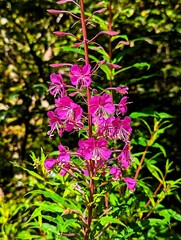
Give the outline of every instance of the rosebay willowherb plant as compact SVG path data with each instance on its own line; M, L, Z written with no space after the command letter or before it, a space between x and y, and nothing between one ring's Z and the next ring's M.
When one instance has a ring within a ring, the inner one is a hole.
M76 6L72 11L51 9L47 11L52 14L70 14L80 25L80 31L77 37L69 32L57 31L53 32L59 37L69 37L74 43L73 47L62 47L62 49L81 54L81 58L75 59L69 63L54 63L50 65L57 70L50 75L49 93L54 97L55 107L47 112L50 124L49 137L53 140L55 134L61 138L56 151L47 158L42 157L47 174L45 179L50 179L50 188L41 186L42 190L34 190L33 194L41 194L52 202L45 200L33 213L29 221L38 216L38 227L46 233L46 239L112 239L130 239L135 234L135 239L150 239L151 233L141 238L139 234L150 224L150 229L154 228L157 220L152 222L147 220L151 213L155 210L166 195L162 194L161 198L155 203L153 197L164 184L167 193L165 178L170 169L171 164L167 161L166 172L163 177L158 168L146 161L146 154L149 147L153 146L159 134L171 125L159 129L161 120L156 121L153 133L149 127L151 136L150 140L144 142L145 150L139 153L133 158L130 152L131 148L130 136L132 132L131 119L127 114L129 101L127 86L113 86L113 78L123 70L119 64L124 54L119 55L114 59L112 55L112 40L122 39L116 44L115 50L128 44L127 37L112 30L112 1L109 1L109 22L107 28L97 33L89 39L87 32L88 25L94 27L94 22L99 22L100 18L96 16L106 11L105 7L95 10L92 15L84 12L84 0L77 1L71 0L61 0L56 3L61 6L64 4ZM134 194L137 184L136 180L145 159L148 168L161 183L154 193L139 180L139 190L143 191L151 200L142 200L141 195L138 199ZM66 133L77 133L78 139L73 150L69 146L65 146L62 141ZM108 53L96 40L100 35L108 37ZM100 69L109 80L101 86L94 81L100 73ZM137 67L150 66L146 63L139 63L131 67ZM68 75L68 81L60 74L59 69ZM100 60L91 53L95 52L101 55ZM133 118L140 117L139 113L134 113ZM136 158L142 154L140 164ZM154 205L152 209L148 209L150 202ZM170 183L170 189L177 186ZM136 173L136 175L131 169L132 164ZM163 150L160 145L154 146ZM107 89L103 86L108 83ZM46 220L42 225L42 219ZM136 141L131 142L136 145ZM35 160L36 156L31 156Z
M102 214L98 209L101 203L96 203L97 193L103 198L103 194L96 191L100 188L101 184L106 185L110 182L115 181L120 181L126 184L131 191L135 190L136 185L136 181L128 176L126 170L130 165L132 161L130 151L130 135L132 131L130 117L125 115L127 111L127 101L128 97L123 95L127 94L128 87L109 87L100 92L95 88L91 88L94 76L101 65L107 64L112 69L121 67L112 63L108 63L104 60L97 63L90 64L89 58L88 47L96 38L99 34L106 34L110 36L119 34L114 31L104 31L100 32L89 41L87 37L86 27L90 20L85 18L84 9L84 1L80 1L80 5L74 1L70 1L80 7L81 16L77 18L81 21L82 37L76 45L76 47L84 47L85 54L81 64L71 63L66 64L62 63L56 64L52 64L52 67L62 67L66 65L70 66L70 84L65 84L62 75L58 73L52 73L50 76L51 83L49 89L50 94L54 96L56 109L48 112L51 129L48 133L50 137L53 137L55 130L62 139L64 132L68 132L77 131L80 139L77 144L78 148L76 152L71 152L67 146L64 146L60 143L58 147L59 152L57 158L50 158L45 160L45 168L50 172L54 169L60 171L60 175L64 176L68 174L77 181L76 190L82 194L85 206L85 210L83 215L78 216L82 222L82 227L81 232L85 239L89 239L101 235L105 229L92 229L92 222L104 215L109 214L109 209L104 209L102 205ZM113 102L114 91L120 95L120 100L117 104ZM58 36L71 35L71 33L60 32L53 32ZM57 10L52 9L47 12L58 14L63 11ZM59 1L58 4L66 3L68 1ZM100 12L105 11L104 8L97 11ZM103 191L106 199L106 190ZM101 182L96 180L101 179ZM81 187L84 186L85 190ZM109 225L108 223L105 230ZM81 181L84 181L83 185Z

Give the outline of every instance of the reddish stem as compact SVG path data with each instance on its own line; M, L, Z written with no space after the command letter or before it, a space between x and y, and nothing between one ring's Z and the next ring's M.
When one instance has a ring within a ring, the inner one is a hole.
M94 164L92 160L90 160L90 170L89 168L90 176L89 189L90 193L89 200L89 204L87 204L88 215L87 222L87 227L85 228L84 235L84 239L87 240L89 239L91 223L92 221L92 216L93 204L94 196L93 198L95 188L94 183L93 177L94 175ZM86 23L84 11L84 0L80 0L81 19L81 23L83 36L83 40L85 57L85 63L88 64L89 64L88 42L87 38ZM90 87L87 87L87 96L88 114L88 133L90 139L92 136L92 121L90 111Z
M109 21L108 30L111 31L112 31L112 16L113 18L112 14L113 16L112 11L112 6L113 8L112 4L112 0L110 0L109 9ZM111 35L109 38L109 57L111 63L112 60L112 48Z
M89 60L88 45L87 37L86 24L85 16L84 11L84 0L80 0L81 19L81 21L83 37L84 50L85 56L85 63L88 64L89 64ZM88 113L88 120L89 134L89 138L92 137L92 121L90 111L90 87L87 87L87 97Z
M140 171L145 158L147 152L149 147L150 147L150 146L152 142L153 136L155 135L151 134L150 140L148 142L143 154L141 159L137 170L134 178L136 180L138 177Z
M110 0L109 9L109 21L108 30L111 31L112 31L112 20L113 16L112 9L113 8L112 4L112 0ZM109 61L111 64L112 60L112 47L111 36L109 36ZM111 74L109 84L111 88L112 86L112 69L109 70L111 70ZM111 91L111 96L112 94L112 89Z

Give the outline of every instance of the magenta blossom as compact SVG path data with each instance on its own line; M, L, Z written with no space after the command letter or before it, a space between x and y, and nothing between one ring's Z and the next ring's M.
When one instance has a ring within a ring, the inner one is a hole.
M59 151L59 154L57 159L52 158L45 160L44 165L47 170L51 170L54 166L56 163L61 169L60 173L62 176L66 176L65 175L70 168L69 162L70 160L70 153L68 147L64 146L61 143L58 147Z
M57 113L57 109L54 110L56 111L48 111L47 114L49 118L49 121L51 129L47 132L47 133L51 139L52 136L54 136L54 132L56 129L58 133L60 137L61 137L64 131L70 132L71 131L74 129L77 130L82 128L83 126L83 124L79 121L73 120L75 121L68 120L62 121Z
M112 123L115 119L115 117L113 116L111 116L106 119L103 118L98 121L97 120L98 126L97 134L100 136L104 136L103 137L112 139L114 134L114 125L113 127Z
M82 109L78 104L74 103L72 99L71 100L68 96L64 96L64 97L56 99L55 102L57 107L55 110L55 111L59 118L62 122L61 129L62 133L65 129L65 131L70 132L74 129L76 130L80 130L83 126L83 124L81 121L82 114L83 110Z
M69 163L63 163L59 166L62 168L60 172L61 177L62 176L64 176L68 173L66 172L71 169L71 167Z
M56 99L55 101L57 108L56 107L56 112L59 117L61 120L72 121L80 120L82 115L83 110L82 109L78 104L74 103L72 99L71 100L68 96L64 96L64 97Z
M116 180L117 180L121 177L122 173L121 174L121 169L115 166L111 166L113 167L110 167L110 174L114 175L113 176L113 179Z
M48 118L49 116L49 121L51 129L52 130L49 130L47 134L48 134L50 138L55 134L52 133L56 130L59 131L59 125L61 124L61 120L60 120L58 115L55 113L57 112L49 111L47 113Z
M44 165L47 170L51 170L52 169L54 165L58 163L58 160L56 160L52 158L48 159L46 159L44 163Z
M91 86L90 85L92 81L91 76L90 78L91 74L91 68L90 64L86 64L84 67L80 67L76 64L72 66L70 70L71 75L70 79L71 83L77 87L78 86L80 86L80 88L85 87Z
M86 140L79 140L79 144L78 142L79 148L77 152L82 155L85 159L85 160L89 160L91 159L96 161L97 160L108 160L112 152L106 147L108 142L104 138L100 138L97 140L95 140L94 138L90 138Z
M131 118L127 116L122 120L120 118L112 116L111 116L106 119L102 118L101 120L97 121L98 125L98 128L97 133L99 136L103 136L106 138L117 140L119 139L124 141L125 142L129 142L129 137L132 131L132 129L130 125L131 123Z
M124 94L128 94L128 87L124 86L126 87L117 87L116 89L119 93Z
M64 146L63 146L61 143L58 147L60 153L59 153L58 157L58 161L61 162L67 162L65 163L69 162L70 158L70 155L68 147Z
M107 118L108 116L108 114L113 114L115 110L115 107L112 100L112 96L109 94L105 93L101 96L95 96L90 99L90 112L94 119L96 120L98 117L98 119L103 118Z
M123 149L121 153L118 157L118 161L121 162L122 168L128 168L130 165L131 154L130 153L129 146L130 145L126 144Z
M128 189L132 190L133 192L135 190L136 186L136 180L128 177L125 177L123 178L126 183Z
M128 97L126 96L124 96L120 101L118 105L117 114L121 114L124 115L127 111L128 109L126 105L127 105L127 101Z
M112 123L112 124L114 128L114 133L113 138L116 139L120 139L124 141L125 142L129 142L129 137L132 131L131 124L130 126L131 122L131 118L127 116L122 120L119 118L115 118L114 122L113 120Z
M63 81L62 75L60 74L52 73L50 76L51 84L49 88L49 90L50 94L54 96L55 98L57 94L60 94L61 97L64 96L66 92L64 87L66 86L64 82Z

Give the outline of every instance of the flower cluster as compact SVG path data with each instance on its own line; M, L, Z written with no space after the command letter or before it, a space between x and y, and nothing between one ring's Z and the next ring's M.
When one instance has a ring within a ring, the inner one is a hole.
M87 134L88 138L79 140L77 152L71 153L67 147L61 144L58 146L59 154L56 159L52 158L45 160L45 168L49 171L57 165L60 169L60 174L63 176L69 173L74 174L75 169L77 169L71 159L73 155L82 160L82 164L79 169L84 175L89 176L91 171L94 177L98 172L102 174L107 174L114 180L122 179L126 184L129 189L134 190L136 186L136 181L128 177L124 176L123 171L129 167L132 161L130 151L130 144L129 139L132 131L131 124L131 118L125 115L128 109L127 106L128 97L123 95L127 94L128 87L123 87L111 88L120 94L121 94L121 100L116 104L114 104L112 95L108 89L99 94L93 90L89 102L86 101L86 88L90 87L92 81L91 68L89 64L82 66L76 64L71 66L70 71L70 85L65 84L62 75L58 73L53 73L49 76L51 81L49 89L50 94L54 96L55 100L55 109L47 112L51 129L47 132L51 138L54 134L54 130L58 131L59 136L62 137L63 132L79 131L80 129L86 133L87 129L88 114L91 116L91 123L93 127L93 131L91 135ZM89 112L84 113L82 107L71 98L78 95L82 97L83 102L88 105L89 103ZM120 139L122 143L122 150L118 149L113 149L113 145ZM69 95L67 90L71 88L72 91ZM75 94L71 94L73 90Z

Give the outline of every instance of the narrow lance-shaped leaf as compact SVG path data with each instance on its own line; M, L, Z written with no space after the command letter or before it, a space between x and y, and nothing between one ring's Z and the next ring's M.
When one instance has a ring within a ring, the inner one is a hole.
M125 227L127 227L124 223L116 218L108 216L103 216L105 217L101 217L100 221L101 225L105 226L106 223L112 223L119 224Z

